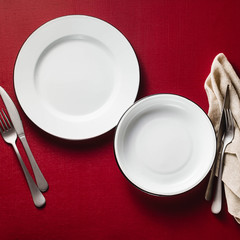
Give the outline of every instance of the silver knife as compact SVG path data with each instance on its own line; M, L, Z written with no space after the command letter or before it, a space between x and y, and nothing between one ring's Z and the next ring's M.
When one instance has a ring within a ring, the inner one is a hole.
M29 159L38 187L40 191L45 192L48 188L48 184L37 164L31 151L27 141L25 135L21 119L17 110L17 109L12 100L3 88L0 85L0 94L5 105L7 109L9 115L11 119L13 125L16 131L18 136L21 141Z
M229 108L230 102L229 90L229 86L228 84L226 91L223 104L221 117L220 121L218 134L217 139L217 144L216 153L213 165L211 171L209 180L205 194L205 198L207 201L211 200L212 194L213 185L215 174L216 167L218 158L219 158L222 148L222 143L221 145L223 135L225 130L225 119L223 111L223 109L225 109Z

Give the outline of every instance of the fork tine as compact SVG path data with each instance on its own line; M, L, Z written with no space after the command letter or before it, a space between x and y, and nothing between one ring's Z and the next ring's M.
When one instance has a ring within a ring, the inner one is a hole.
M226 112L226 118L227 116L226 124L226 128L233 131L234 125L233 121L233 117L230 109L227 109Z
M0 117L0 131L1 133L5 130L4 127L3 123Z
M2 131L6 131L6 123L3 116L1 112L0 113L0 119L1 127Z
M226 128L227 129L229 125L228 111L228 109L224 109L223 111L224 111L225 120L225 124Z
M231 129L234 130L234 122L233 115L231 111L232 110L229 110L229 114L231 125Z
M12 127L12 124L4 110L3 108L2 111L2 112L8 125L11 127Z

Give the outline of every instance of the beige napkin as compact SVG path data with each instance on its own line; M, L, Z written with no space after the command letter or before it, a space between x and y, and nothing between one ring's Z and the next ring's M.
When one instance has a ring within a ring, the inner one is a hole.
M209 109L208 114L217 132L219 126L220 120L224 97L226 91L227 85L229 85L230 101L230 107L232 111L235 121L235 134L233 142L229 144L226 149L225 160L222 179L224 183L225 194L229 213L234 216L237 222L240 223L240 80L235 72L233 68L227 59L224 54L220 53L215 58L212 64L211 71L205 82L204 86L206 91L209 103Z

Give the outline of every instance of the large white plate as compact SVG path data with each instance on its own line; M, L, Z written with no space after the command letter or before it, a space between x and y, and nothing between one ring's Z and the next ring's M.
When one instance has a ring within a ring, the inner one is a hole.
M139 68L136 56L130 44L127 40L116 28L102 20L93 17L78 15L71 15L58 18L48 22L33 32L23 45L17 58L14 71L14 83L16 94L21 106L29 118L39 127L52 135L66 139L78 140L91 138L103 134L116 126L121 116L126 110L135 100L139 85Z
M216 141L214 129L208 117L201 108L191 101L181 96L168 94L151 95L138 101L124 114L119 123L116 132L114 145L117 162L122 172L130 182L145 192L156 195L175 195L186 191L194 187L204 178L211 168L215 156L216 146Z

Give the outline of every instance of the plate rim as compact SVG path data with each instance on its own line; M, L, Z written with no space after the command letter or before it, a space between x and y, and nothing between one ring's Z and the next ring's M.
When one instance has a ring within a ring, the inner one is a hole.
M135 51L132 45L125 35L117 28L110 23L97 17L91 16L89 15L74 14L70 15L66 15L55 18L48 21L44 23L38 27L30 34L27 37L21 46L16 57L14 64L14 70L13 74L14 82L13 80L14 89L17 99L23 111L32 122L39 128L45 132L51 135L61 139L70 140L86 140L94 138L103 135L116 127L120 118L126 110L126 108L119 113L117 119L114 124L112 122L106 130L97 131L97 133L90 135L92 136L83 137L79 133L77 138L76 136L73 137L65 136L60 133L56 134L56 130L52 131L46 130L46 128L32 117L34 115L29 115L27 108L25 108L23 102L27 100L22 100L18 91L16 81L16 70L18 63L18 59L22 52L22 49L26 47L28 43L35 34L39 34L38 31L49 26L49 24L60 21L65 19L72 18L80 19L84 19L92 21L96 21L102 25L107 26L108 30L115 30L122 40L126 42L126 46L132 51L126 54L131 55L131 62L133 59L134 65L134 85L135 87L133 93L131 93L130 99L127 108L133 104L136 100L138 94L140 83L140 68L138 59ZM115 101L118 102L120 101Z
M119 121L117 126L116 126L114 138L114 153L115 161L118 167L118 168L124 177L128 182L139 190L147 194L154 196L160 197L175 196L183 194L187 192L188 192L194 188L200 183L202 182L209 172L210 171L214 161L216 153L217 142L215 130L212 122L210 118L207 114L200 106L200 105L195 102L189 98L179 94L169 93L155 93L157 94L152 94L139 99L126 110ZM122 168L119 163L116 148L116 139L118 134L119 128L120 125L123 119L128 113L130 111L137 105L143 101L149 98L160 96L162 96L163 95L174 96L182 98L194 104L198 109L202 111L203 115L205 115L205 117L207 117L209 124L211 127L214 138L214 149L213 151L214 155L210 164L209 165L208 170L204 173L200 179L186 189L181 191L177 191L170 193L166 194L157 193L149 191L137 185L137 184L130 180L128 176L127 176Z

